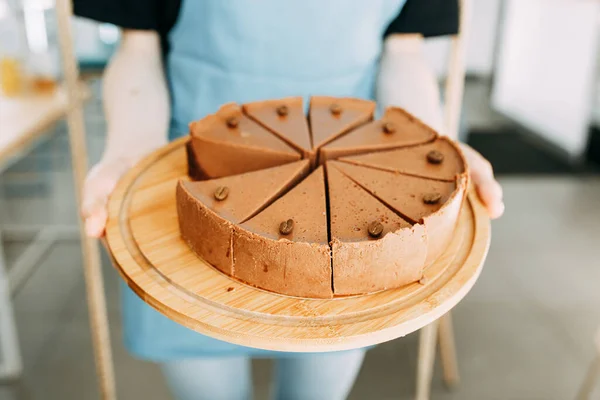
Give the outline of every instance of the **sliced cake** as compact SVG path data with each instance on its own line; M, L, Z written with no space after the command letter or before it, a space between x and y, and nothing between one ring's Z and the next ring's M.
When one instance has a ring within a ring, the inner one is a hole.
M335 159L341 157L369 152L423 144L434 140L438 136L434 130L401 108L389 107L383 117L379 120L369 123L326 145L320 149L319 160Z
M375 103L371 101L351 98L339 98L323 96L312 96L310 102L309 118L311 130L313 149L316 149L334 140L349 131L363 124L372 120L375 108Z
M188 170L187 172L189 177L193 180L200 180L205 179L205 174L201 171L196 159L192 145L192 141L190 140L185 144L187 162Z
M221 107L218 112L190 124L191 145L195 163L195 170L198 176L204 179L223 177L272 167L301 159L301 154L264 127L244 115L240 106L231 103Z
M302 97L289 97L284 99L261 101L244 104L243 109L248 116L272 132L288 144L303 154L304 158L314 158L307 119L304 113L303 102Z
M455 181L457 175L462 174L466 171L466 163L460 151L454 143L449 139L445 137L441 137L433 142L427 144L411 147L341 158L340 161L347 162L352 164L361 165L394 172L426 178L449 181L450 182Z
M454 236L468 183L468 166L457 144L436 134L432 129L400 108L388 108L380 121L373 121L375 104L367 100L316 96L311 99L307 118L301 96L254 102L242 106L227 104L216 113L190 125L190 140L187 144L188 175L197 181L180 181L176 191L178 216L182 237L199 257L233 278L257 288L281 294L305 298L327 298L371 293L404 286L421 278L425 268L444 253Z
M381 202L342 173L337 168L327 167L332 257L333 263L333 285L335 295L347 295L369 293L400 286L419 280L422 276L427 254L427 245L424 225L411 225Z
M466 176L459 176L455 182L447 182L421 178L338 162L330 162L329 165L333 165L350 178L409 221L413 223L424 223L428 239L428 245L427 264L438 258L450 243L459 215L466 188Z
M180 229L183 238L195 253L220 270L231 275L233 258L231 252L232 224L240 223L254 216L300 180L308 172L309 163L306 159L292 163L258 171L217 179L196 182L180 181L176 193Z
M274 292L301 297L332 298L330 249L328 242L324 173L321 166L298 185L257 215L234 229L233 250L235 256L234 277L252 285Z

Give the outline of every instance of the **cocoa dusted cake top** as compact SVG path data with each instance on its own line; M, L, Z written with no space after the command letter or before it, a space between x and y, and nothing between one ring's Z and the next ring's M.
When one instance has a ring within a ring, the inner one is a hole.
M304 113L302 97L292 97L275 100L271 100L248 103L243 105L244 112L251 118L272 132L279 138L297 150L306 155L310 153L312 149L310 134L308 123Z
M463 157L452 142L447 137L441 137L429 143L411 147L347 157L343 159L344 162L409 175L437 180L452 181L456 180L456 175L464 173L466 169Z
M193 182L182 182L188 192L214 212L234 223L241 223L254 216L269 204L296 184L309 171L309 164L307 160L301 160L292 163L257 171L215 179Z
M351 98L339 98L323 96L313 96L310 101L309 117L311 129L313 148L317 149L326 144L340 137L349 131L367 122L372 120L375 109L375 103L371 101Z
M273 239L285 239L290 241L323 244L328 244L327 227L327 220L324 177L323 168L319 167L286 194L253 218L241 225L241 227L265 237Z
M317 96L311 98L306 116L301 96L255 102L243 105L227 104L214 114L190 124L190 140L187 146L190 177L197 182L181 182L177 200L182 236L194 252L230 276L259 288L293 296L326 298L334 296L367 293L401 286L419 280L427 263L438 258L451 240L461 207L468 177L467 166L457 145L402 109L389 107L380 120L373 120L375 104L368 100Z
M343 173L378 199L398 212L404 219L413 224L417 223L423 218L439 210L447 201L456 188L456 183L427 179L364 167L331 160L329 164Z
M402 109L390 107L385 112L382 118L364 125L326 145L321 150L321 159L334 159L350 155L373 151L417 145L433 141L438 136L433 130Z
M401 217L354 181L339 170L329 166L327 171L328 179L331 238L343 241L353 241L376 240L390 232L394 232L402 228L408 228L412 225Z
M301 155L292 147L277 137L273 133L245 115L239 105L233 104L228 104L221 107L218 112L190 124L190 133L191 139L188 159L190 163L190 170L194 172L193 179L217 178L268 168L301 159Z

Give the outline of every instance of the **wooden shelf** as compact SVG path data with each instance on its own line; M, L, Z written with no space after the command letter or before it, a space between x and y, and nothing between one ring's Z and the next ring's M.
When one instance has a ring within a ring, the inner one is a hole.
M45 95L30 95L14 98L10 98L0 95L0 172L13 160L17 159L28 151L36 141L49 132L48 127L66 116L69 106L66 88L60 87L52 93ZM3 226L0 230L0 354L0 379L16 379L21 375L22 365L11 301L11 296L33 273L40 260L57 240L61 239L57 227L45 227L39 230L21 226L17 231L38 232L33 240L7 273L1 243L2 234L10 234L11 230ZM90 90L82 83L79 89L80 101L76 102L78 106L90 96Z
M68 102L65 88L59 87L54 93L45 95L41 94L10 98L0 95L0 166L15 155L28 148L35 141L46 133L48 127L65 116L68 109ZM81 100L84 101L90 97L89 87L82 83L80 88Z

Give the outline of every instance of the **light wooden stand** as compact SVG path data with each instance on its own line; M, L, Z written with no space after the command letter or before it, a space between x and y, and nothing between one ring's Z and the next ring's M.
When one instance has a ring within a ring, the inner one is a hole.
M477 279L487 252L490 236L490 224L486 212L475 196L471 195L465 203L455 238L445 254L426 270L427 285L416 283L403 288L368 295L324 300L293 298L272 293L245 285L219 272L194 254L180 237L175 200L175 188L178 180L186 177L187 168L184 144L188 138L183 138L150 155L123 178L110 199L107 242L119 272L132 289L150 305L171 319L200 333L222 340L246 346L278 351L299 352L321 352L365 347L400 337L426 326L445 314L465 296ZM435 331L430 332L431 339L435 342Z
M435 360L436 346L436 338L439 343L444 381L447 387L452 388L458 385L460 379L451 316L450 311L421 330L420 337L416 389L416 400L427 400L430 396L430 389ZM445 88L444 127L448 136L457 139L460 123L464 92L466 48L470 30L471 10L471 0L459 0L460 11L459 16L459 32L452 39L449 56L448 71Z
M101 394L103 399L112 400L116 398L116 390L110 340L103 278L101 268L99 249L97 240L87 237L80 222L80 234L84 265L84 271L92 337L94 345L94 353ZM58 27L58 31L63 67L67 89L68 105L67 117L73 172L78 208L81 209L82 200L81 194L88 166L84 117L82 105L78 98L78 66L74 50L71 29L72 5L71 0L57 0L56 4Z
M34 272L45 254L60 240L69 240L77 236L77 228L69 226L43 225L11 225L3 222L0 229L0 380L12 380L18 378L22 371L22 365L18 337L13 314L12 298ZM68 95L65 87L58 87L54 92L45 94L28 93L14 98L7 98L0 94L0 172L4 171L14 163L20 159L51 132L50 127L65 116L69 109ZM13 263L10 269L6 268L1 239L32 239L30 244ZM73 95L73 101L81 105L89 96L89 90L81 83ZM0 213L6 214L2 199L0 199Z

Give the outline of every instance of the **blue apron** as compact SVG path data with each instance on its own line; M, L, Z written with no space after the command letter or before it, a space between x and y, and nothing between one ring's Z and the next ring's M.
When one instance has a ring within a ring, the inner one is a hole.
M304 96L306 101L310 95L346 96L372 99L384 31L393 18L399 13L406 0L198 0L184 0L175 26L169 34L170 53L165 64L172 98L171 139L187 134L189 122L214 112L223 104L229 102L245 102L289 96ZM128 350L138 357L158 362L186 358L247 354L251 356L272 356L284 354L248 348L224 342L201 335L170 320L144 303L131 291L125 287L123 291L123 310L125 343Z

